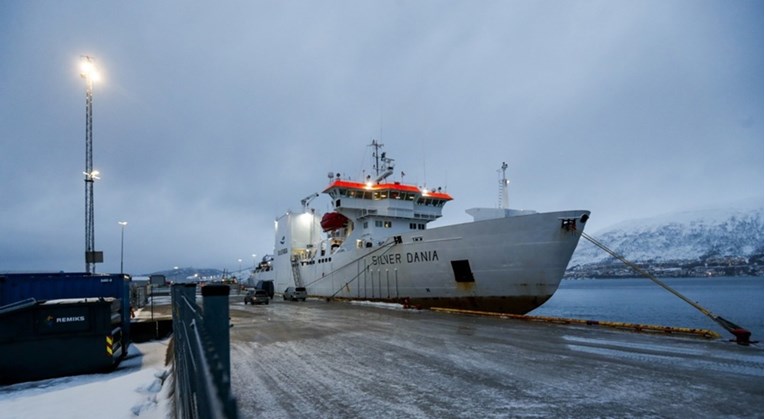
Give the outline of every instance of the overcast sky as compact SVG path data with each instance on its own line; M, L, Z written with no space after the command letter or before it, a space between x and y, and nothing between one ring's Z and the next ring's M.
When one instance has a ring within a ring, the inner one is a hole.
M470 221L465 208L498 206L498 169L504 160L509 164L511 207L540 210L590 209L590 233L624 220L763 198L763 1L666 0L626 1L227 1L223 2L153 1L106 2L0 1L0 270L84 270L85 83L79 76L80 55L92 55L103 76L94 93L94 167L103 174L95 186L95 243L106 259L98 271L120 272L120 221L125 220L125 270L134 275L183 266L237 269L273 250L273 220L288 209L300 210L300 199L327 186L327 172L360 177L372 139L380 139L408 183L445 188L454 198L436 225ZM318 211L329 210L327 197L312 202Z

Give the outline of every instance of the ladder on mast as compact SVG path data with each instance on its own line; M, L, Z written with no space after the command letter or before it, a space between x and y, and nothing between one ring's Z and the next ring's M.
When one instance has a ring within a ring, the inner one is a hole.
M499 180L498 203L498 208L504 209L508 209L509 205L508 192L509 181L506 175L506 169L508 168L508 164L505 162L503 162L500 169L498 173L501 171L501 177Z

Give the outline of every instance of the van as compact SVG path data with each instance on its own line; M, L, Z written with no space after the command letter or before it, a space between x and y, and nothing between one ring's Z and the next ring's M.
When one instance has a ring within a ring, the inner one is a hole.
M259 280L256 284L255 289L265 290L267 294L270 299L273 299L275 292L273 280Z

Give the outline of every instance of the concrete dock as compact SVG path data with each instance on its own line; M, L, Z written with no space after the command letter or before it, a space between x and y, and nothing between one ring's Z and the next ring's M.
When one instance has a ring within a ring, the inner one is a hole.
M270 305L251 306L231 297L231 355L232 387L244 417L636 417L763 417L763 346L742 346L720 340L635 333L604 328L526 322L515 320L322 301L284 302L276 298Z

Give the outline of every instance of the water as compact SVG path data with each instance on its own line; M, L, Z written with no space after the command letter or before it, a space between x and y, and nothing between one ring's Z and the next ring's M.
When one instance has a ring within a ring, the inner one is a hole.
M725 340L733 336L715 322L687 303L648 279L586 279L581 280L564 280L555 295L541 307L533 311L529 315L561 317L592 320L623 322L716 330ZM683 295L710 311L752 332L752 340L763 341L763 287L764 281L762 277L722 277L718 278L681 278L661 279L668 285Z

